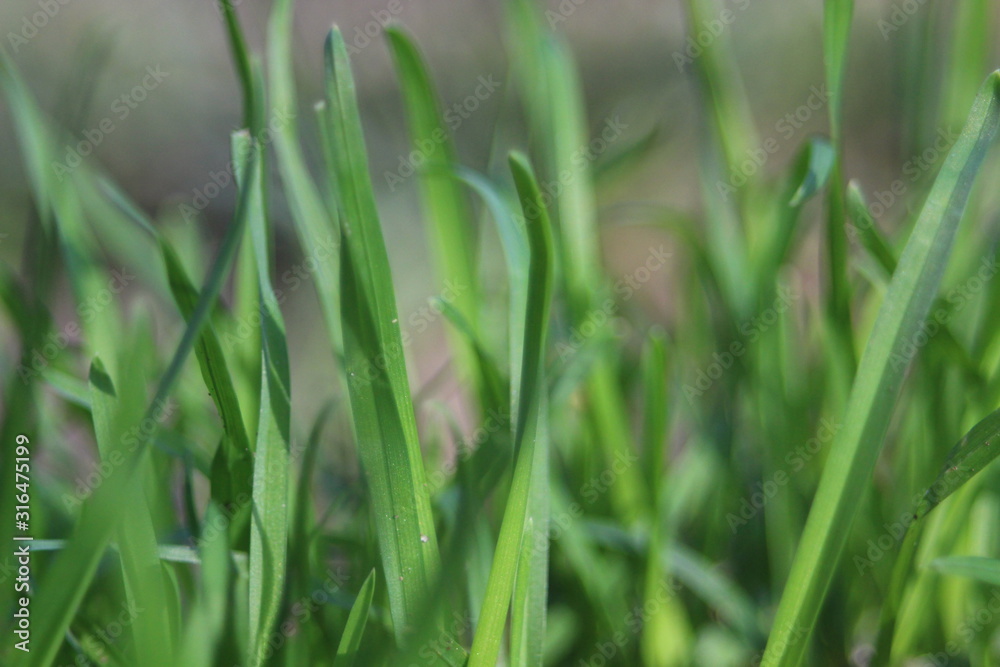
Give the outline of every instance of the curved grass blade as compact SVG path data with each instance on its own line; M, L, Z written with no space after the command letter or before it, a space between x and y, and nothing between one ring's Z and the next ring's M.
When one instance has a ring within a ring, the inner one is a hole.
M908 364L899 362L902 351L918 330L937 293L956 230L977 173L1000 123L1000 70L987 79L974 104L965 128L947 157L920 214L886 294L852 388L844 428L832 446L779 607L763 662L766 667L792 667L800 664L823 601L882 446Z
M355 663L367 622L376 584L376 573L373 569L364 582L352 607L334 660L333 667L352 667Z
M429 600L430 588L439 573L438 547L409 387L390 269L369 175L368 161L346 46L338 29L334 27L326 42L328 108L336 181L342 209L341 269L342 291L341 312L346 370L355 437L370 490L395 635L400 645L419 622L417 616Z
M934 482L924 493L914 512L915 518L922 518L973 477L980 472L1000 454L1000 408L990 414L974 426L950 451L941 470Z
M518 416L514 442L515 450L515 468L477 630L470 655L469 667L493 667L499 655L509 606L514 589L519 556L527 523L530 517L529 507L535 472L535 443L544 433L544 354L551 302L553 277L551 228L537 182L526 157L515 153L510 156L510 166L521 201L531 253L528 282L529 289L526 309Z

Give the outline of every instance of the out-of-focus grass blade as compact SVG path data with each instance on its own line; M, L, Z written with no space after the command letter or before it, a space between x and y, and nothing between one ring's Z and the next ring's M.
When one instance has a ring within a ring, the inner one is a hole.
M253 464L249 438L229 367L213 324L208 322L198 340L195 351L202 377L222 421L224 436L212 460L211 491L213 499L232 515L229 532L234 547L246 548L249 536L249 506L244 500L250 498ZM193 315L198 299L198 293L170 240L160 234L139 208L111 182L105 180L101 182L101 190L128 218L152 235L157 242L164 261L170 291L182 316L187 319Z
M855 224L852 228L864 248L870 253L890 277L895 270L896 259L891 247L887 241L870 213L866 199L857 181L851 180L848 184L846 199L847 212Z
M239 245L247 216L248 196L241 192L234 219L221 243L220 249L207 277L198 302L168 367L161 379L141 423L150 424L153 428L142 428L125 461L93 494L85 505L72 540L51 566L36 595L37 631L40 642L31 653L28 663L31 667L47 665L53 660L71 620L76 612L94 574L101 556L116 527L132 476L137 474L160 424L169 412L168 400L185 362L215 306L221 289ZM256 168L256 155L252 154L249 159L251 170Z
M466 194L452 176L455 154L451 137L445 126L427 66L409 34L399 26L390 26L386 30L389 46L395 62L406 105L412 144L425 158L419 177L422 186L425 217L430 227L432 245L436 251L439 280L444 285L449 281L463 288L453 301L453 305L462 315L473 331L478 332L478 311L480 299L475 267L475 229ZM457 352L468 376L477 382L476 360L472 350L462 341L456 338Z
M592 171L588 160L580 158L580 149L589 142L583 93L571 52L565 43L544 32L537 7L526 0L513 0L510 5L513 58L526 91L529 122L541 144L541 159L543 178L563 183L553 202L553 228L556 232L555 246L559 254L558 273L566 292L574 325L581 326L593 314L605 292L605 274L601 259ZM633 443L624 399L617 381L615 363L608 354L598 358L588 379L586 396L587 414L597 434L596 441L608 466L630 456ZM643 502L641 477L635 467L627 467L622 474L622 482L611 487L610 497L623 521L634 521L645 513L647 505ZM605 328L600 337L608 336Z
M215 654L226 624L231 573L228 543L217 535L215 539L204 539L199 545L198 554L201 567L199 593L188 618L177 664L197 666L216 665ZM205 524L216 525L226 519L219 506L212 501L205 512Z
M975 102L964 130L949 154L926 201L892 279L860 365L848 403L845 425L831 449L775 620L763 663L766 667L791 667L799 664L808 647L810 635L879 454L908 364L898 362L905 345L909 345L935 298L955 234L976 175L1000 123L1000 71L988 77Z
M829 179L836 163L836 153L834 147L823 137L811 137L807 145L805 169L800 184L789 202L789 206L796 207L801 205L823 187Z
M1000 560L990 558L969 556L955 556L936 559L930 563L930 568L946 575L970 578L995 586L1000 586Z
M328 209L311 177L300 147L297 121L298 117L292 60L292 32L293 0L279 0L273 5L268 26L269 124L273 132L275 151L282 182L302 248L307 254L312 249L321 247L327 242L338 243L340 234L335 211ZM342 338L339 314L338 253L332 252L324 259L317 258L316 288L333 350L338 359L342 358Z
M835 342L839 349L835 351L849 373L853 373L856 357L851 326L851 292L848 277L848 248L845 227L845 205L843 188L842 163L843 139L842 134L843 84L854 5L853 0L824 0L824 60L833 151L831 183L827 200L827 256L829 283L827 304Z
M127 500L122 507L122 523L118 532L121 559L127 598L134 607L143 610L134 620L131 630L135 641L135 657L139 665L171 665L174 650L164 577L161 568L156 535L138 474L129 486ZM99 358L95 358L90 369L89 380L92 418L102 460L112 465L123 458L125 426L134 421L142 409L137 400L141 395L142 386L133 379L116 392L114 380L109 376ZM123 372L134 372L135 366L120 363Z
M355 664L358 652L367 622L376 584L376 573L373 569L364 582L352 607L340 642L334 662L334 667L351 667Z
M995 6L987 0L960 0L947 6L953 18L949 43L950 48L943 86L941 120L950 128L959 126L963 120L963 101L974 94L982 76L989 71L991 51L995 38L991 30L991 23L995 25Z
M326 52L329 135L335 149L337 190L342 204L342 321L347 378L356 441L370 489L374 515L396 638L400 645L419 621L416 616L428 601L430 589L439 572L438 547L410 393L389 264L369 176L367 156L346 47L336 26L327 39Z
M289 521L289 493L288 486L291 407L290 402L290 373L284 322L271 284L262 161L254 159L252 171L237 167L239 187L250 192L248 219L258 272L261 318L262 366L260 412L253 476L249 577L250 589L250 661L253 666L265 664L268 656L270 634L277 621L284 592ZM262 150L246 131L234 134L233 144L234 159Z
M527 159L518 153L510 156L510 166L521 201L531 254L525 322L521 382L517 423L515 434L515 468L477 630L470 655L469 667L493 667L499 655L509 606L514 589L515 579L527 521L531 518L529 510L537 438L545 436L540 420L544 420L544 353L551 301L553 276L551 231L547 213L535 178ZM541 623L543 619L526 619L526 622Z
M974 426L950 451L942 468L934 482L924 493L914 512L917 518L922 518L1000 455L1000 408L990 414Z

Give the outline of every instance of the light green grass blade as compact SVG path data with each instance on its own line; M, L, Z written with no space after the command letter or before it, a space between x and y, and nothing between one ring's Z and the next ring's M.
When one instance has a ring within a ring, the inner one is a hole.
M376 571L372 570L362 585L355 602L351 609L337 652L333 667L352 667L355 663L367 622L376 584Z
M251 171L236 170L241 189L250 191L248 219L256 260L261 316L262 366L260 411L253 479L249 573L250 629L250 663L255 667L266 663L269 653L268 641L278 619L285 586L289 524L289 491L288 487L291 408L289 364L284 322L270 281L263 167L261 160L255 160ZM239 132L233 138L234 159L262 150L247 132Z
M989 76L975 102L965 129L949 154L926 201L892 279L860 365L849 400L844 428L833 443L773 626L763 664L767 667L790 667L799 665L809 645L808 641L864 493L868 486L898 397L907 363L901 362L903 346L908 345L933 303L972 184L1000 122L1000 71Z
M273 132L275 152L282 183L302 249L307 253L326 244L340 242L336 211L327 208L310 174L299 143L298 118L292 61L292 34L293 0L279 0L273 5L268 26L268 61L269 103L268 123ZM343 355L343 348L339 310L340 289L338 284L339 266L338 253L330 252L324 259L317 258L315 281L321 309L335 355L340 360Z
M930 564L930 568L945 575L969 578L995 586L1000 586L1000 560L990 558L969 556L956 556L936 559Z
M329 34L326 49L328 108L335 159L336 183L342 209L342 321L347 379L356 440L369 487L396 638L401 645L409 631L418 625L418 615L429 600L430 588L439 573L438 547L410 393L390 269L370 180L365 145L345 43L337 27Z
M507 613L514 590L520 551L527 524L535 463L536 439L542 435L540 420L544 420L544 354L551 302L553 277L551 228L536 179L526 158L514 153L510 158L510 166L521 201L531 253L528 283L529 287L523 336L523 356L517 425L515 433L515 467L482 610L469 661L469 667L494 667L500 653Z
M451 136L446 128L428 68L410 35L399 26L389 26L385 32L396 67L406 105L412 145L424 158L419 174L424 209L438 268L439 285L450 283L464 287L452 304L478 335L480 292L476 273L475 228L466 194L451 175L456 159ZM457 337L453 337L465 375L474 380L479 376L475 368L476 358L466 343Z

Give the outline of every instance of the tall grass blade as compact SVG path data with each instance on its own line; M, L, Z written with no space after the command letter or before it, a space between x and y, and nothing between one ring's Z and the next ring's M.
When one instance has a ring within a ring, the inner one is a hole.
M515 467L482 610L469 661L469 667L491 667L495 665L500 652L507 615L515 585L519 556L529 517L529 500L532 494L536 441L543 434L544 378L544 355L552 293L553 270L552 263L552 240L549 219L538 185L527 159L518 153L510 156L510 166L520 198L530 247L529 289L526 308L521 379L517 424L515 434Z
M346 46L338 28L333 28L326 42L327 86L331 141L334 147L336 184L342 206L341 267L342 294L341 311L346 371L355 437L370 492L396 640L401 644L419 621L417 617L429 599L430 587L439 574L438 547L410 393L390 269L369 176L366 151Z
M921 212L892 279L860 365L848 403L845 425L831 448L785 590L783 594L763 662L766 667L790 667L800 664L808 646L808 641L865 490L868 486L898 397L907 363L901 362L904 346L910 343L935 298L955 234L976 175L1000 123L1000 71L988 77L973 106L967 125L946 159Z

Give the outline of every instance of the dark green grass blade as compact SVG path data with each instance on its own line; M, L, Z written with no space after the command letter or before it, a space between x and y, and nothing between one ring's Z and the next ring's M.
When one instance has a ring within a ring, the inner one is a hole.
M337 652L333 667L354 667L367 622L376 584L376 572L372 570L362 585L355 602L351 609Z
M800 664L809 643L806 638L811 634L837 564L882 446L908 364L899 362L903 349L917 332L936 295L955 234L976 175L1000 123L1000 71L988 77L972 109L965 130L951 150L924 205L887 292L852 389L843 430L832 446L776 617L763 664L772 667L790 667Z
M481 614L470 657L469 667L493 667L500 652L507 615L514 588L522 542L528 520L535 455L536 439L543 434L539 429L544 403L544 354L552 292L552 240L549 220L531 167L523 156L515 154L510 157L511 170L520 196L531 253L524 334L522 370L517 423L515 434L515 468Z
M390 269L369 176L366 150L345 43L337 27L332 30L326 44L327 83L330 137L334 147L336 182L342 208L342 320L346 369L355 438L370 489L372 505L396 638L401 643L417 622L439 570L438 548L410 393Z

